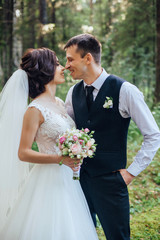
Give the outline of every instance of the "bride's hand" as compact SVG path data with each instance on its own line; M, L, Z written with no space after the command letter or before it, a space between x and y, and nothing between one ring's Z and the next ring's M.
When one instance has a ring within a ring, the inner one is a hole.
M74 171L75 172L79 171L83 162L83 159L79 159L75 158L74 161L74 166L70 168Z
M81 163L82 165L82 160L81 159L73 158L73 159L67 156L62 158L63 164L69 167L74 171L78 171L80 168Z

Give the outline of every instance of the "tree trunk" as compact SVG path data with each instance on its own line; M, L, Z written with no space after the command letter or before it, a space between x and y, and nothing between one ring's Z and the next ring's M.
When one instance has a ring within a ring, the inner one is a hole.
M39 0L40 13L40 17L39 17L41 26L43 29L43 25L47 24L47 9L46 0ZM44 47L45 45L44 40L44 36L41 31L39 39L39 47Z
M3 71L2 67L3 61L3 28L4 30L3 25L3 5L2 0L0 0L0 46L1 44L0 53L0 90L2 85L3 85Z
M39 0L40 10L40 21L42 24L46 24L47 22L47 13L46 9L47 11L46 0Z
M136 44L134 42L133 51L133 69L132 74L133 72L132 77L132 81L135 86L136 84L136 75L137 77L136 73L139 67L138 65L137 50ZM136 43L137 33L137 26L136 15L136 11L134 14L135 18L133 18L133 36L132 36Z
M55 6L57 1L55 0L56 1L52 1L52 6L51 19L52 23L56 25L56 10ZM54 49L56 44L56 41L55 28L52 34L51 40L52 44L52 48Z
M94 1L90 0L90 24L92 27L93 23L93 2Z
M8 78L9 78L13 71L13 57L12 53L13 49L13 8L14 4L13 0L6 0L4 1L3 10L3 29L4 27L3 35L3 39L4 43L3 52L2 54L4 59L3 58L3 62L4 78L4 82L6 82Z
M21 9L21 2L20 4L17 0L14 5L13 18L13 59L14 67L18 68L19 67L20 59L22 56L22 49L23 51L22 42L22 35L24 34L19 34L17 33L18 27L19 20L20 22L22 18L22 15L20 11L21 16L20 14L19 16L17 15L16 17L16 9Z
M155 100L156 102L160 102L160 1L158 0L156 2L156 12L157 10L156 19L156 34L157 32L156 41L156 79L155 96Z
M108 0L108 6L106 10L107 12L107 20L105 28L106 33L109 33L110 31L110 27L112 24L112 14L111 9L113 2L112 4L112 0Z
M30 28L30 46L28 47L33 48L35 47L36 38L35 29L36 19L35 15L36 9L36 3L31 0L30 1L28 6L29 20L29 25L33 27Z

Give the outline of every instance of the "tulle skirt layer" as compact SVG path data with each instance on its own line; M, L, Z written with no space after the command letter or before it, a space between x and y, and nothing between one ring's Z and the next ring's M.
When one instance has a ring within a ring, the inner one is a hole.
M17 203L0 235L0 240L97 240L98 238L91 218L87 204L80 186L79 181L74 181L72 178L73 171L64 165L60 166L55 164L52 165L49 164L45 165L35 165L32 170L24 189Z

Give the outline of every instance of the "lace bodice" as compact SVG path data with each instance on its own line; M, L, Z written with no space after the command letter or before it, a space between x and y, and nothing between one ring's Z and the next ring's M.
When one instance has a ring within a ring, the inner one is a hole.
M69 129L75 126L74 122L70 117L65 110L64 103L62 100L56 97L56 103L46 102L44 102L40 99L33 100L29 105L28 107L34 107L38 109L41 113L44 119L44 121L40 126L37 132L35 140L37 143L39 150L39 152L50 154L57 154L59 153L59 149L57 145L56 144L59 137L62 134L69 128Z

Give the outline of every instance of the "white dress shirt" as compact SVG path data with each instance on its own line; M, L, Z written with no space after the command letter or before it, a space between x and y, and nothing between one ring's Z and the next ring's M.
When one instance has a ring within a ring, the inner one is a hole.
M119 100L119 111L122 117L125 118L131 117L132 119L140 130L144 138L141 148L136 155L132 164L128 167L127 171L133 175L136 176L148 166L152 160L156 152L160 146L160 132L158 127L149 109L144 100L143 93L139 91L137 87L128 82L124 82L121 87L120 91ZM106 79L110 75L103 69L101 74L91 85L95 88L93 92L94 101L101 87ZM72 86L68 92L66 99L65 106L68 114L74 119L74 114L72 102L72 93L74 86ZM84 81L84 87L87 85Z

